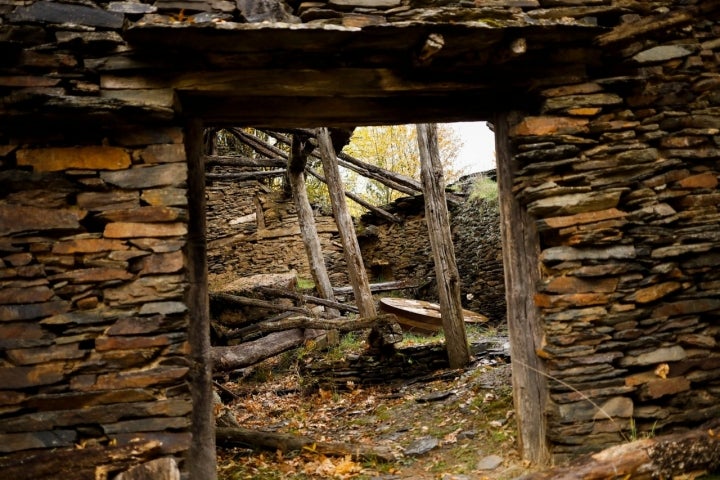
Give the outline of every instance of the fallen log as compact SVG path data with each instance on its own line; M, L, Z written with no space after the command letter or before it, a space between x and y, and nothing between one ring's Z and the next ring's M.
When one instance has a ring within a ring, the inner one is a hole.
M293 317L273 322L267 321L256 324L259 329L264 332L274 332L297 328L328 330L337 330L341 332L346 332L378 327L379 326L397 322L394 314L382 314L374 317L350 319L345 318L325 319L320 319L308 317Z
M301 345L305 342L304 329L296 329L273 333L257 340L233 346L220 346L211 348L210 356L214 371L230 371L250 366Z
M213 293L209 295L211 301L222 301L230 305L235 305L244 307L248 306L266 309L276 311L290 311L300 313L306 315L311 315L312 313L309 309L302 307L298 307L286 305L281 305L275 304L269 301L242 296L223 293Z
M356 460L378 460L388 462L395 459L391 451L385 448L335 442L320 442L306 436L293 435L274 432L260 431L241 428L232 428L224 427L216 429L216 439L217 445L226 447L237 446L244 446L250 448L260 448L275 451L279 450L283 452L298 451L310 452L330 456L351 456Z
M389 291L406 289L413 288L417 288L419 285L409 283L405 281L392 281L388 282L375 283L370 284L370 288L371 292ZM350 294L354 293L351 286L346 287L334 287L333 289L334 293L339 295Z
M692 474L720 472L720 419L716 419L695 430L639 440L611 447L600 452L581 457L564 466L560 466L522 476L519 480L599 480L608 479L647 480L661 478L687 478L696 478Z
M214 371L227 371L247 367L301 345L308 339L304 333L310 331L335 330L343 332L353 331L371 328L377 331L384 344L393 345L402 340L402 331L393 314L384 314L368 318L346 319L348 318L323 319L308 317L293 317L272 322L265 321L243 329L245 335L252 333L251 329L269 334L257 340L231 346L219 346L211 348L211 359Z
M271 296L282 297L294 299L302 302L331 307L341 311L345 311L354 313L358 313L359 309L355 306L329 300L313 296L302 294L288 290L272 287L258 287L258 290L263 293Z

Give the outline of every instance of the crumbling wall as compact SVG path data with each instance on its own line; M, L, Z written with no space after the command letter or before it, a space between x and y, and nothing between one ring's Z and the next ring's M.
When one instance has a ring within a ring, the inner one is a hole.
M495 326L502 324L506 315L505 293L498 205L494 200L470 199L469 192L473 177L465 180L465 191L461 192L452 187L454 194L465 201L448 205L457 265L461 282L461 299L464 307L486 315ZM374 281L401 280L420 287L405 293L432 301L439 301L436 282L436 277L425 217L422 197L407 197L396 200L391 206L385 206L395 215L402 219L402 223L391 223L370 214L363 216L358 224L359 240L366 268Z
M295 270L299 277L310 279L311 275L306 253L300 233L294 202L280 190L269 188L256 182L240 183L234 182L212 182L207 186L208 208L208 256L209 272L219 278L246 276L269 273L285 273ZM334 266L330 274L332 283L337 286L345 285L348 280L341 245L337 236L337 228L332 216L316 210L315 221L326 264Z

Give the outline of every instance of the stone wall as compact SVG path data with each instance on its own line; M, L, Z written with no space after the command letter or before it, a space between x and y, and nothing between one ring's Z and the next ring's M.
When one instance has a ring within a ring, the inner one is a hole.
M192 408L186 379L190 366L187 341L188 307L185 301L187 216L186 161L183 131L178 128L145 128L115 132L91 145L76 147L73 142L48 144L50 139L38 131L3 147L0 175L0 351L0 448L8 476L22 478L7 462L46 449L55 449L56 460L84 445L90 451L99 447L118 448L137 440L140 452L148 449L149 442L160 441L152 456L179 454L179 462L190 444L189 413ZM109 472L122 470L127 462L105 458ZM86 478L79 467L76 478Z
M209 272L220 280L240 275L244 276L265 273L283 273L295 270L300 277L311 278L292 200L278 191L273 194L269 188L256 183L214 182L208 185ZM391 223L368 213L358 221L357 230L364 263L371 282L399 280L421 287L410 290L403 294L438 302L434 266L424 215L424 202L421 197L403 197L387 207L395 216L402 219L402 223ZM465 179L466 191L455 195L466 200L450 206L451 222L456 249L456 257L461 278L464 307L486 314L496 326L505 319L505 297L498 209L495 202L468 199L468 190L472 183L472 177ZM346 266L333 217L317 211L316 223L332 284L337 287L348 286Z
M539 115L522 118L511 130L510 139L517 170L513 189L536 221L540 236L541 283L534 298L544 325L544 344L538 353L545 360L550 378L549 434L555 455L576 454L626 439L633 427L641 434L685 428L720 414L720 327L717 322L720 309L718 178L720 174L720 107L717 40L718 24L699 20L693 27L656 35L630 45L624 53L637 68L624 77L611 70L591 81L541 90L542 104Z
M461 299L464 307L488 316L495 326L502 324L506 315L506 311L499 212L495 202L481 199L471 200L469 194L475 174L450 187L455 195L465 200L458 203L448 203L457 264L461 282ZM433 259L425 220L423 197L399 198L388 208L393 214L402 219L402 223L391 223L370 214L364 215L358 224L359 240L366 268L373 281L401 280L422 287L406 293L430 301L439 301Z
M201 318L203 311L186 312L184 295L190 263L182 252L187 243L185 160L180 130L165 126L205 123L291 127L486 119L512 110L515 119L507 142L514 173L510 199L522 202L538 229L540 282L526 293L541 313L536 327L544 331L544 342L527 349L551 376L547 416L546 439L559 459L625 440L633 425L639 434L692 427L720 413L718 234L720 4L716 1L512 0L420 2L351 0L319 2L142 1L138 2L9 0L0 4L0 250L0 431L3 460L36 451L107 452L133 437L161 439L164 452L196 454L210 438L188 438L192 406L186 385L188 317ZM286 229L281 217L267 219L266 230ZM128 453L119 457L129 464L142 461ZM510 339L528 334L522 327Z
M286 273L294 270L299 277L310 279L311 275L292 199L279 190L275 190L256 182L239 183L227 182L212 182L207 185L208 251L209 272L218 279L269 273ZM341 244L337 235L337 229L333 217L316 210L315 215L316 227L327 265L337 266L330 273L332 283L337 286L347 284L347 278Z

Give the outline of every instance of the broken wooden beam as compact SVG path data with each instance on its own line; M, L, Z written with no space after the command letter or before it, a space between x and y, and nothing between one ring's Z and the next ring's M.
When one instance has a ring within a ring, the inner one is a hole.
M263 286L256 289L264 294L272 296L290 298L302 302L325 306L337 309L339 311L345 311L354 313L358 313L359 311L356 306L313 296L302 294L288 290L272 287L267 287Z
M205 158L205 165L210 166L248 167L277 168L284 168L286 165L286 161L281 158L254 158L242 156L226 155L221 156L215 155L207 155Z
M208 173L204 176L208 180L253 180L276 177L285 175L285 169L273 169L275 170L263 171L233 172L219 173Z
M238 427L225 427L216 429L217 444L228 447L233 446L244 446L250 448L261 448L273 451L289 452L294 451L300 451L329 456L350 456L355 460L371 461L376 460L387 462L394 460L394 456L389 449L381 447L371 447L363 445L321 441L305 436L296 435L273 432L252 430Z
M400 218L381 208L373 205L367 202L355 194L348 192L344 192L344 195L370 211L374 212L377 215L393 223L399 223L401 222ZM322 182L327 184L326 178L313 169L308 167L306 170L313 176Z
M642 439L614 446L593 454L581 457L566 465L555 467L523 476L518 480L575 480L598 479L620 479L647 480L657 478L694 478L702 472L707 473L717 472L720 467L720 420L716 419L699 428L685 432Z
M390 282L373 283L369 285L370 292L393 291L419 287L420 285L408 283L407 281L392 281ZM353 292L352 287L348 286L346 287L334 287L333 291L337 294L352 294Z

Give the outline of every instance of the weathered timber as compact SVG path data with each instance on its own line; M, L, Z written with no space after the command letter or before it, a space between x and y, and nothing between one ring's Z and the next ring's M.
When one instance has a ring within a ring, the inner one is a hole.
M309 309L302 307L298 307L286 305L278 305L268 301L224 293L214 293L210 295L211 299L223 301L229 304L234 304L240 306L248 306L277 311L279 310L286 311L290 311L310 315L311 313Z
M399 223L401 220L396 216L379 207L375 206L364 200L360 197L350 192L344 192L344 195L369 210L381 217L394 223ZM312 175L327 185L328 182L326 178L313 169L308 167L306 170Z
M243 167L282 168L286 166L286 161L281 158L256 158L228 155L221 156L213 155L209 155L205 157L205 166L220 166Z
M418 124L417 132L425 204L425 216L434 260L440 303L441 316L450 366L452 368L462 368L470 362L470 356L460 296L460 278L454 252L453 242L444 190L444 177L440 160L436 124Z
M513 354L512 375L515 408L518 423L520 450L523 457L537 464L547 464L550 458L546 435L547 427L544 416L538 416L538 412L544 412L547 399L547 385L544 374L544 366L535 352L540 346L542 335L539 313L532 296L527 292L533 292L540 275L538 269L539 247L534 220L521 205L512 190L517 165L509 150L507 139L509 127L507 116L501 116L495 122L498 181L504 274L507 304L507 318L510 342Z
M324 259L320 242L315 224L315 219L307 193L304 174L307 161L306 145L307 140L293 134L291 145L291 152L287 164L287 172L300 227L300 231L310 267L311 274L320 295L325 299L334 303L335 299ZM338 316L339 312L336 307L330 306L327 311L332 316Z
M364 162L343 152L336 152L338 157L338 164L368 178L375 180L393 189L409 195L414 195L423 191L420 183L413 179L404 175ZM281 142L290 145L290 140L286 136L272 131L264 131ZM313 139L317 145L313 130L298 129L301 133L313 136ZM310 155L316 158L320 158L321 154L319 148L312 151Z
M261 286L256 289L259 291L268 295L279 297L291 298L301 302L326 306L341 311L346 311L356 313L360 312L356 306L355 306L335 301L308 295L301 294L290 290L282 289L278 288Z
M393 323L398 323L394 314L381 314L376 317L370 318L358 318L348 319L343 317L330 319L320 319L309 317L293 317L273 322L267 321L256 324L256 327L263 332L275 332L288 330L296 328L327 330L337 330L343 332L355 331L370 328L375 328L382 325Z
M281 176L285 175L285 169L273 169L275 170L263 171L233 172L219 173L207 173L204 177L208 180L256 180Z
M190 387L193 404L191 416L191 432L195 440L191 443L189 455L194 459L189 468L190 478L216 479L217 465L213 424L212 383L212 373L210 359L210 326L207 266L206 213L205 184L203 158L203 124L199 121L189 122L186 130L185 147L188 160L188 181L189 213L187 246L188 256L188 307L192 313L187 332L190 346Z
M352 220L347 208L343 193L343 184L340 176L336 157L327 128L320 128L316 133L320 146L322 157L323 169L327 177L329 192L335 218L338 228L348 269L348 275L355 294L355 299L362 317L376 317L376 308L369 287L369 283Z
M139 462L147 461L158 455L162 446L161 442L154 440L136 440L123 445L88 447L82 449L74 448L61 448L35 453L23 452L19 454L8 455L0 458L0 470L5 478L17 480L51 480L63 477L82 480L96 480L98 468L121 470ZM214 437L211 442L214 446Z
M407 289L412 288L417 288L419 285L409 283L405 281L390 281L392 282L371 283L369 286L371 292L391 291ZM334 287L334 292L337 294L352 294L354 289L350 286L345 287Z
M630 41L636 37L647 33L678 26L691 22L696 13L691 10L681 10L673 12L645 18L639 21L624 23L616 27L611 31L598 37L596 42L602 46L607 46L614 43L626 41Z
M232 346L213 347L211 351L211 360L214 371L230 371L250 366L303 344L306 339L304 329L298 328L269 334L261 339Z
M356 460L378 460L387 462L394 460L393 454L387 449L380 447L373 448L362 445L357 445L335 442L328 442L318 441L309 437L275 432L259 431L241 428L218 428L216 432L218 444L224 446L243 446L253 448L261 448L273 451L280 451L284 452L297 451L311 452L328 456L350 456Z
M519 480L567 480L612 479L619 478L637 480L649 480L659 478L696 478L697 474L717 472L720 468L720 436L717 429L720 424L717 420L700 428L684 432L643 439L611 447L599 452L578 458L569 464L525 475Z

